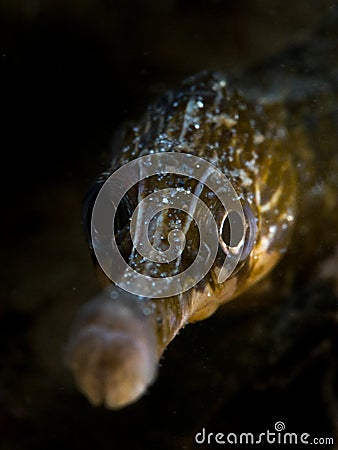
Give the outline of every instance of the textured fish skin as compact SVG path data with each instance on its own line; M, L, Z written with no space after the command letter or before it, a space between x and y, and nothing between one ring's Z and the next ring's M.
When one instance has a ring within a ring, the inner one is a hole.
M332 283L337 277L333 269L337 245L338 216L337 212L338 156L332 139L325 140L327 133L337 133L338 114L337 109L338 76L337 65L337 41L334 27L325 25L312 42L278 57L238 78L228 79L219 74L204 72L185 80L176 91L171 91L149 108L139 122L127 126L123 131L110 168L98 182L102 182L117 168L141 156L165 152L183 152L204 158L222 171L233 185L248 215L248 229L253 233L243 258L234 274L222 284L217 283L217 275L225 257L221 244L215 262L207 276L191 290L174 297L159 299L135 298L123 303L124 293L110 286L108 278L103 281L109 286L95 301L95 308L86 308L80 314L69 343L68 360L80 388L95 405L105 402L108 407L117 408L136 400L155 378L157 362L168 344L187 323L207 318L221 305L248 290L247 297L258 281L269 275L268 292L263 295L279 297L278 289L288 296L297 287L317 278ZM134 251L128 231L129 221L122 218L116 231L116 239L126 260L138 272L153 276L171 276L189 266L197 254L198 232L181 211L163 210L150 230L150 242L163 251L167 245L157 238L166 235L174 228L185 230L187 245L180 261L164 265L146 262ZM118 330L121 309L126 308L142 327L129 326L125 322L120 327L129 339L144 343L147 362L154 366L142 371L142 377L137 378L139 363L136 355L120 345L115 353L104 344L98 352L89 345L93 335L86 327L94 321L96 329L108 330L107 315L102 326L100 308L112 314L112 322ZM129 192L125 211L129 217L138 203L155 189L184 188L197 193L213 213L218 225L225 213L217 199L210 196L206 188L198 190L199 184L194 180L173 175L151 177L139 183ZM132 369L136 375L129 380L127 368L122 371L126 382L122 387L109 381L111 372L124 357L137 361ZM272 270L282 257L283 276ZM86 345L98 357L88 359ZM106 305L116 304L117 315Z

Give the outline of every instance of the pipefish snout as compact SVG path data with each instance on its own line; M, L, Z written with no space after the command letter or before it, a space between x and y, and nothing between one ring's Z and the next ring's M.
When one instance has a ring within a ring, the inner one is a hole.
M141 310L135 307L135 300L129 293L108 289L82 309L74 326L72 336L68 344L67 354L69 365L75 376L78 387L88 398L93 405L104 403L107 407L118 408L136 400L144 391L145 387L153 381L157 371L157 359L155 335L142 316Z
M79 312L68 345L67 360L79 388L95 406L102 403L111 408L119 408L133 402L143 394L156 375L159 360L168 344L187 323L207 318L221 305L237 297L269 273L287 251L293 234L297 235L296 217L307 217L307 211L319 208L327 219L326 225L336 226L336 214L333 219L333 204L327 201L327 194L336 180L336 175L324 181L323 196L314 191L316 159L315 151L308 143L308 90L296 98L292 93L297 76L292 70L289 77L289 92L283 88L284 96L270 96L251 88L245 89L245 77L237 83L247 95L247 100L219 74L202 73L185 80L177 91L170 92L149 108L140 121L125 128L111 167L98 181L85 200L84 220L91 249L95 250L95 242L89 229L93 205L103 183L115 170L141 157L166 153L191 155L207 161L224 174L235 190L243 212L238 227L239 233L236 244L230 243L229 213L209 187L191 176L167 172L150 176L138 181L125 194L116 212L113 234L125 262L136 271L155 280L168 279L186 270L193 262L203 244L196 224L187 213L168 204L167 196L162 198L165 207L158 211L147 224L147 236L154 252L165 252L172 247L167 237L178 230L185 239L185 246L179 257L163 263L145 258L135 247L130 230L132 216L137 210L136 229L144 226L142 214L136 209L140 202L163 190L183 191L192 193L204 203L214 218L217 242L216 256L209 270L196 285L175 295L153 298L152 294L139 296L127 293L105 280L108 287ZM220 267L241 242L241 253L235 268L224 282L219 282ZM330 96L327 96L326 84L319 109L311 111L312 117L319 122L328 97L332 106L332 91L336 94L337 80L331 76ZM293 237L292 251L300 255L301 265L313 252L307 247L299 251L298 240ZM310 225L301 229L301 233L310 237L319 229ZM337 157L333 155L329 162L336 174ZM271 73L271 66L261 71ZM113 271L115 262L111 261Z

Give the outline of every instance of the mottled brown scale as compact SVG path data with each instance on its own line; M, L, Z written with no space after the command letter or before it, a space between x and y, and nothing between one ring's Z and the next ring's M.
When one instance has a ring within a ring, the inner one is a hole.
M115 157L106 177L119 167L132 160L145 155L164 152L176 152L192 154L211 162L224 173L234 187L244 209L247 222L248 248L233 274L222 284L217 283L217 276L226 256L220 241L216 260L208 274L192 289L174 297L160 299L138 298L109 285L95 301L95 307L86 307L80 315L69 343L68 360L80 388L94 404L104 403L111 408L120 407L136 400L153 380L157 369L157 363L168 344L187 323L207 318L222 304L237 297L269 273L287 251L302 271L306 261L312 261L315 268L336 244L337 221L337 154L331 149L322 149L318 135L318 126L327 132L332 116L331 106L336 95L337 80L329 73L330 82L316 91L317 104L309 111L309 93L306 76L304 80L304 93L292 90L298 79L294 72L286 72L278 90L272 77L270 87L263 75L274 73L270 64L231 83L218 74L201 73L184 81L179 89L166 95L149 109L140 121L127 127L118 148L114 149ZM172 276L188 267L195 258L199 240L197 227L192 223L184 229L187 219L185 212L167 209L160 212L149 226L149 239L157 250L166 250L168 246L165 236L175 228L185 232L187 245L180 260L162 265L144 260L134 249L129 234L129 221L116 230L116 238L125 260L138 272L155 277ZM171 174L145 178L130 190L125 209L130 216L138 203L156 189L182 188L196 192L212 212L219 228L225 212L218 199L205 187L198 191L199 184L196 180ZM316 235L328 231L328 236L322 240L323 248L316 248ZM284 269L292 275L286 278L291 287L296 267L289 265ZM265 81L252 86L249 80L262 77ZM311 51L305 49L304 54L313 58ZM326 163L320 155L322 151L326 152ZM88 354L87 349L96 354L95 359ZM93 342L96 330L99 337ZM289 245L295 228L294 239Z

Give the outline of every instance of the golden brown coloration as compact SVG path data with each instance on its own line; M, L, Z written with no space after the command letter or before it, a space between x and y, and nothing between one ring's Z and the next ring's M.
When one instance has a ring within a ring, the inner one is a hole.
M284 125L285 114L282 108L272 111L260 104L247 102L235 91L228 87L226 80L217 74L202 73L185 81L178 91L169 93L155 105L151 106L141 121L127 129L112 167L106 175L133 159L145 155L166 152L188 153L209 161L223 172L235 188L245 214L245 242L241 260L233 274L222 284L217 283L218 274L226 256L227 240L222 228L228 214L212 192L191 177L183 177L173 174L162 174L144 179L129 191L118 214L116 237L120 250L128 264L139 272L154 277L170 277L186 269L196 257L199 239L198 230L187 214L175 209L163 209L148 226L149 240L156 250L162 251L168 248L166 237L174 229L183 231L186 237L186 246L181 256L171 263L163 264L146 261L133 247L129 232L129 220L137 204L155 190L170 188L191 191L204 201L216 220L219 234L219 247L216 260L208 274L193 289L173 297L158 299L135 297L126 301L124 309L127 320L122 320L121 312L124 296L116 287L109 287L90 307L92 311L109 311L108 315L103 312L93 313L88 321L86 312L80 312L78 324L72 333L68 353L68 361L79 387L93 404L103 403L112 408L120 407L139 398L153 379L159 359L168 344L186 323L204 319L209 316L222 304L234 298L263 277L274 267L286 250L291 237L296 209L296 177L289 147L289 137ZM146 345L156 340L156 347Z

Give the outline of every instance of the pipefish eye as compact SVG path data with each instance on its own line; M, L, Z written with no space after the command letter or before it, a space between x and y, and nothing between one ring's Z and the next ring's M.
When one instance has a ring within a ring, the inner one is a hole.
M93 250L91 231L91 222L94 205L97 197L102 187L111 174L109 172L105 172L89 188L85 196L82 204L81 219L86 239L91 250ZM135 208L135 206L127 193L121 200L116 211L114 223L114 231L115 235L124 229L129 224L129 220Z
M87 242L91 250L93 250L92 240L91 233L91 222L92 214L95 202L96 199L101 188L105 182L109 175L110 174L104 174L98 178L89 188L86 194L82 203L81 220Z
M244 216L244 223L239 213L235 211L227 211L221 222L219 234L219 241L222 248L225 253L229 253L229 250L235 252L239 249L242 249L240 261L244 261L248 257L252 250L255 242L257 229L255 216L250 206L245 202L242 204Z
M257 230L257 220L252 209L246 201L242 202L242 206L246 222L245 229L245 237L243 250L240 258L242 261L246 259L252 251L256 240Z
M114 231L115 235L119 233L121 231L125 229L125 228L129 223L135 208L128 194L126 194L121 200L117 208L115 216L114 225Z

